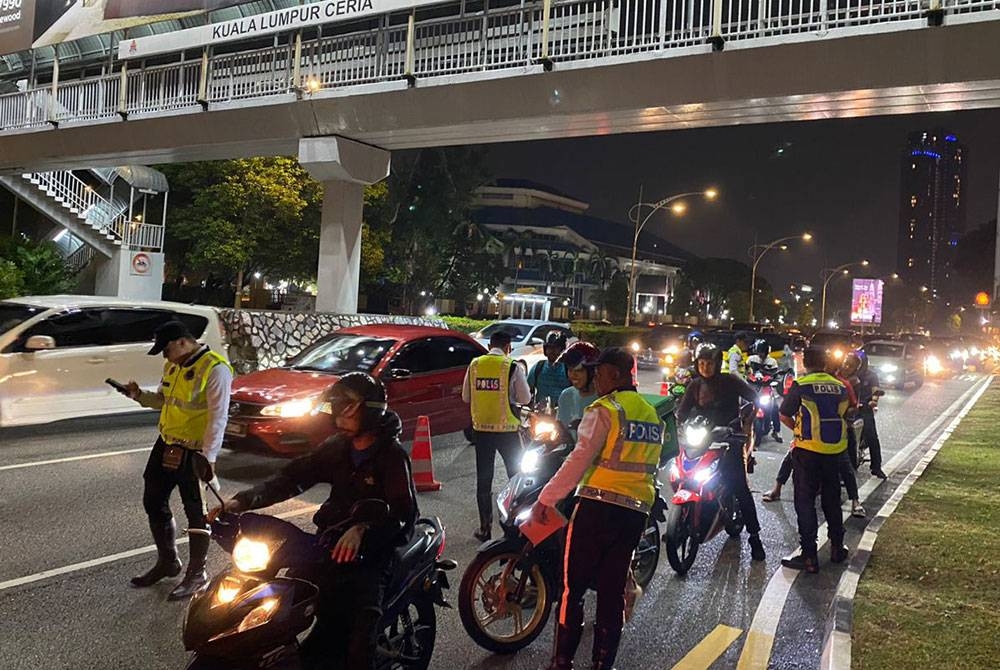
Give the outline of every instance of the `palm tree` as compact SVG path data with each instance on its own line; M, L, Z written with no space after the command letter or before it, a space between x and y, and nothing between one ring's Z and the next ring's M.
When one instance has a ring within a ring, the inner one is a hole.
M619 270L618 263L615 258L605 255L602 249L598 248L590 254L589 259L590 278L599 285L601 291L605 291L608 285L613 278L615 273Z
M524 257L527 251L533 248L534 237L532 233L526 230L520 231L510 228L503 234L502 238L504 246L504 256L508 268L513 267L514 271L514 290L517 290L519 270L524 267Z

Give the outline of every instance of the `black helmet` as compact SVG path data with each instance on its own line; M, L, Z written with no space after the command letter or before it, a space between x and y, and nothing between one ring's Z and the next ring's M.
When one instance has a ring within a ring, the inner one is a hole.
M703 343L697 347L695 358L695 364L699 360L711 360L716 362L717 371L721 371L722 359L722 351L716 345L709 343Z
M563 363L567 370L586 365L593 365L598 359L601 353L599 348L588 342L579 341L575 343L563 352L557 360L557 363Z
M758 356L762 359L762 361L768 357L770 353L770 348L766 340L761 338L754 341L750 349L751 354Z
M556 347L561 352L566 349L566 335L558 331L553 331L548 334L544 343L543 348Z
M323 400L331 404L331 412L335 417L347 405L357 402L362 402L362 431L368 431L376 428L388 410L385 387L382 383L366 373L360 372L353 372L344 375L331 387L325 392Z

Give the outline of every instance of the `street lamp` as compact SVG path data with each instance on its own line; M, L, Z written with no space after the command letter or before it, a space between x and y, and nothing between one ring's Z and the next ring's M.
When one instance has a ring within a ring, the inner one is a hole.
M642 188L640 187L639 201L628 211L627 218L635 224L628 289L627 311L625 318L625 326L629 327L631 320L633 303L635 292L635 272L638 238L643 228L655 212L664 207L673 204L672 210L675 215L682 215L686 210L686 205L677 201L686 197L701 196L710 201L718 197L718 190L710 188L703 191L679 193L668 197L654 203L642 202ZM641 210L645 207L651 208L647 215L640 220Z
M853 262L844 264L834 268L828 268L821 271L821 276L823 283L821 305L821 314L820 323L826 323L825 317L827 288L831 280L835 277L842 274L845 275L849 274L848 268L855 266L868 266L870 262L866 259L859 262Z
M753 259L750 296L749 301L749 320L752 324L755 320L754 315L755 283L758 264L766 253L775 247L779 247L783 250L787 250L788 246L783 243L798 239L808 242L812 239L812 235L807 232L803 234L783 237L762 245L752 245L748 251L749 256Z

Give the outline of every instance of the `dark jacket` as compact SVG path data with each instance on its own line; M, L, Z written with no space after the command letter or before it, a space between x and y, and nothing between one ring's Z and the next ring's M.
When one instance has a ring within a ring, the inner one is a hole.
M315 451L294 460L284 467L279 474L251 489L239 493L234 497L248 509L263 508L298 495L320 483L330 483L330 495L312 518L320 532L347 519L352 505L362 499L374 498L385 501L389 507L389 516L383 524L370 527L365 534L361 551L369 555L382 553L407 543L411 537L418 513L409 457L400 444L402 425L397 413L389 411L377 429L378 437L375 443L363 452L352 454L353 448L350 440L338 433L329 438ZM356 465L354 457L363 454L364 458Z
M739 417L740 407L740 398L754 404L757 400L757 392L739 376L726 373L717 373L710 378L696 378L688 384L677 411L677 420L682 422L695 415L705 416L716 426L727 426L735 419Z

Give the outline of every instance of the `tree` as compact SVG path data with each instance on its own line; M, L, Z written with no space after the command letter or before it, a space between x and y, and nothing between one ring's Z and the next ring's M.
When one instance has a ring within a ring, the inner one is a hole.
M36 242L23 236L0 238L0 262L7 261L6 281L8 291L16 288L22 295L49 295L69 292L74 287L75 281L63 257L56 246L50 241ZM15 270L10 270L11 264Z
M0 300L15 297L22 295L23 278L18 267L11 261L0 258Z
M455 300L458 312L463 316L466 312L466 305L474 295L492 292L503 280L506 273L506 267L499 249L499 243L477 224L468 220L456 227L452 241L452 252L441 281L443 295Z
M604 294L604 307L607 311L609 320L616 323L624 320L628 304L628 279L626 273L618 272L610 281L607 289Z
M732 320L746 320L749 316L749 288L751 281L751 267L735 259L719 258L693 259L680 271L674 301L671 306L671 313L680 316L686 312L703 317L718 317L727 309ZM754 303L755 318L774 318L778 310L773 301L773 294L767 281L758 276L756 280L757 293Z

